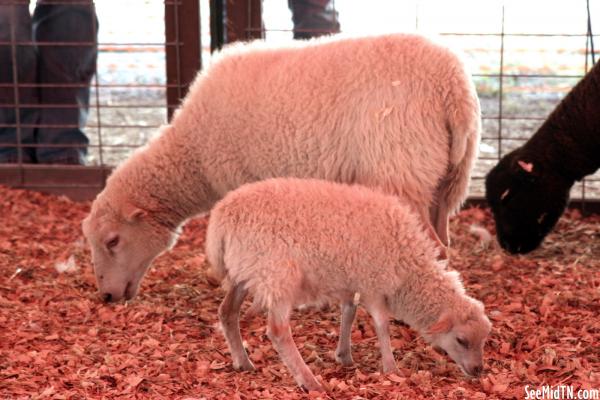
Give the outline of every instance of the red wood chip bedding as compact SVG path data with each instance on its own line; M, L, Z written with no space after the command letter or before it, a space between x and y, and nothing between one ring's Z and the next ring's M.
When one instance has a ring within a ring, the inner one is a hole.
M335 305L319 310L306 310L295 313L292 330L301 353L328 390L327 394L302 394L266 338L264 317L242 317L242 333L257 372L239 374L232 369L227 347L218 327L216 311L224 292L207 281L203 247L206 218L192 219L174 250L160 257L145 279L139 296L128 304L104 305L98 300L88 251L80 231L80 222L89 209L89 203L74 203L65 198L0 187L0 398L86 399L90 398L285 399L310 398L360 399L364 398L395 399L443 398L456 399L524 399L526 389L540 389L545 385L565 385L577 389L600 389L600 216L583 217L576 211L569 211L540 249L530 255L514 257L502 252L485 231L494 232L489 211L472 207L452 220L451 266L461 272L468 292L486 304L486 310L494 326L486 346L484 375L478 379L467 379L452 361L438 354L403 323L393 323L390 329L400 374L382 375L376 337L368 315L360 311L352 334L355 368L338 367L333 356L338 332L339 310Z

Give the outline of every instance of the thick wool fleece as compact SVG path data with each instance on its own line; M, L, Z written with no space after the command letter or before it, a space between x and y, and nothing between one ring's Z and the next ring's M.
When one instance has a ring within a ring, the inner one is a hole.
M358 185L351 186L320 180L303 180L291 178L277 178L243 186L228 195L216 205L212 212L207 232L206 249L207 258L228 285L243 284L263 308L270 309L286 304L290 306L327 301L348 301L357 291L364 301L372 297L386 296L390 315L403 320L422 332L437 321L443 312L469 315L469 309L481 314L481 306L466 296L456 272L445 271L444 262L436 261L436 246L425 232L419 217L397 198L379 193Z
M223 51L207 69L199 74L182 105L171 122L156 139L129 159L112 174L102 195L109 200L121 197L172 229L193 215L209 210L215 201L242 184L277 176L310 177L376 187L388 193L402 195L424 215L431 214L432 226L457 209L466 195L471 167L476 156L480 127L480 108L474 88L462 62L448 49L420 36L396 34L363 38L324 38L276 47L260 41L232 46Z

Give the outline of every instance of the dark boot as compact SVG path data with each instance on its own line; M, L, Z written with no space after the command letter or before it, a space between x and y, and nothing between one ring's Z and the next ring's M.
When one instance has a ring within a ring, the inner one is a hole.
M294 39L306 39L323 35L340 32L340 25L338 21L338 12L334 9L332 0L288 0L288 5L292 12L292 17L294 28Z
M33 34L38 46L39 59L38 78L40 85L40 102L46 106L40 111L40 126L36 132L36 140L38 144L52 144L54 147L39 147L36 152L37 162L44 163L84 164L89 141L83 130L87 121L91 80L95 72L97 55L97 20L94 6L91 0L89 4L53 4L49 1L39 0L33 16ZM43 45L52 42L80 42L82 45ZM52 107L52 105L62 105L62 107ZM65 147L57 146L65 143Z
M0 5L0 42L10 42L10 44L0 44L0 163L12 163L21 162L30 163L34 161L34 149L26 146L34 144L34 127L38 120L38 109L34 108L38 104L37 90L34 86L37 80L37 59L36 50L32 43L32 30L31 19L28 8L28 1L23 1L24 4ZM15 85L22 85L16 91ZM16 75L13 68L16 64Z

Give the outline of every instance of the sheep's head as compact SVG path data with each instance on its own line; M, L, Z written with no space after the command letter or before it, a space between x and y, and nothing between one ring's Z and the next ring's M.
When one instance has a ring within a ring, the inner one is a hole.
M512 253L527 253L538 247L546 236L552 229L564 211L569 198L569 191L572 184L560 175L543 169L541 165L533 163L521 154L520 150L516 150L502 158L498 164L490 171L486 178L486 199L492 210L496 224L497 235L500 245L506 250Z
M483 349L491 328L491 324L484 312L484 308L481 302L467 297L466 305L458 313L448 310L444 311L436 322L425 332L424 336L434 347L439 352L444 352L461 367L464 373L470 376L479 376L483 371Z
M174 243L175 236L168 230L150 223L147 212L123 202L111 202L100 195L93 204L91 212L82 223L83 232L91 248L92 260L98 288L102 299L106 302L132 299L137 293L142 279L154 258Z

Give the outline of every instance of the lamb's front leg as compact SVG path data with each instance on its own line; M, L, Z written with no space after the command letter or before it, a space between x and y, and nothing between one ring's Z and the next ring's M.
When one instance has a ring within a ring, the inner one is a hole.
M373 301L365 304L367 310L373 319L377 336L379 342L382 359L384 373L392 373L398 371L393 354L389 332L389 314L383 298L379 300Z
M337 361L344 366L348 367L353 365L353 361L351 353L351 332L356 313L357 307L352 300L341 302L341 318L339 340L335 355L336 361Z
M280 357L289 370L300 387L307 391L323 391L323 389L303 360L293 340L289 323L290 309L280 310L276 310L270 309L268 313L268 326L267 333Z
M238 284L231 288L227 293L219 308L218 313L223 331L225 337L229 347L233 361L233 365L235 370L253 371L255 368L250 360L246 351L243 346L242 339L240 334L239 319L240 309L244 299L247 294L247 290L243 288L243 285Z

